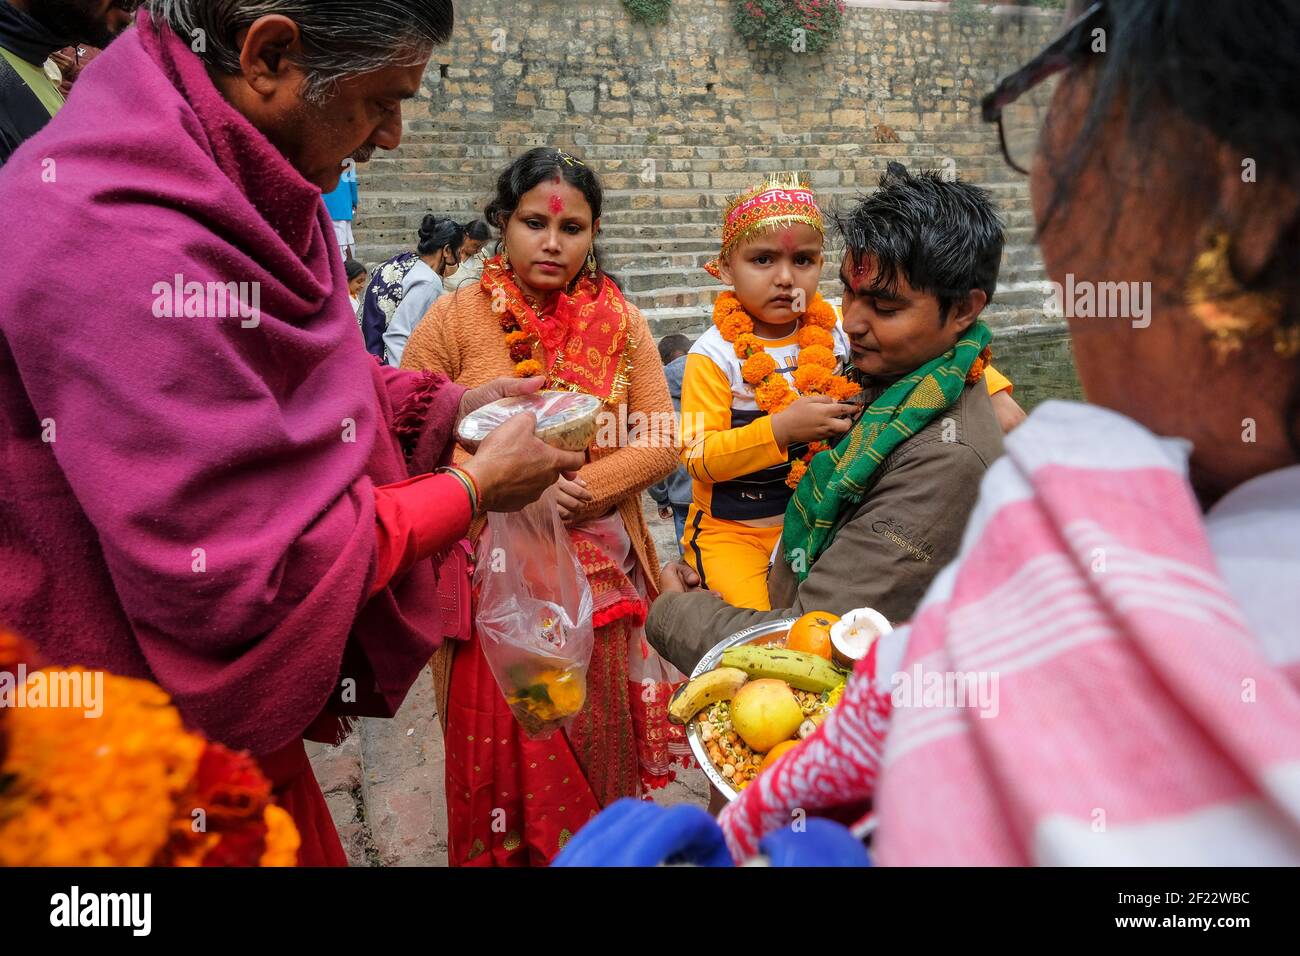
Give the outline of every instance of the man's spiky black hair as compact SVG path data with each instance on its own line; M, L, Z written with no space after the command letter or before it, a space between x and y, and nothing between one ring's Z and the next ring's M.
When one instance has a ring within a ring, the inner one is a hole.
M901 163L890 162L877 190L833 218L855 266L870 258L873 269L872 288L863 293L896 296L900 276L917 291L935 295L939 302L941 322L945 321L952 306L966 298L972 289L983 289L991 302L996 286L1004 243L1004 225L987 191L958 179L947 181L939 171L924 171L913 176Z

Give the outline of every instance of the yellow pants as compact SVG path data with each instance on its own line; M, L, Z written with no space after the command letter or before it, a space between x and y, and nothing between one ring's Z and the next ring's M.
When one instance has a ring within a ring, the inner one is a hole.
M717 519L705 514L693 503L687 517L685 534L682 543L685 561L699 573L706 588L719 592L726 601L734 606L760 610L770 610L767 582L769 559L782 533L782 526L754 527L739 522Z

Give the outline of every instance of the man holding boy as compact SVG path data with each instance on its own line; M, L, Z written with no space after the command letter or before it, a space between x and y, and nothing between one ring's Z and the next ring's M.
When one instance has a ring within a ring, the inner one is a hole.
M877 191L837 221L847 246L839 274L844 288L842 329L866 406L856 421L838 418L850 408L835 401L844 394L813 396L829 415L820 438L835 447L813 458L784 511L780 539L767 583L769 611L736 606L708 591L710 583L685 563L664 566L662 590L646 624L649 641L686 674L716 642L747 626L819 610L840 614L855 607L872 606L896 623L907 620L936 574L956 553L983 474L1002 449L1002 434L984 377L991 334L979 317L995 290L1004 240L1002 223L985 191L931 174L914 175L892 162Z

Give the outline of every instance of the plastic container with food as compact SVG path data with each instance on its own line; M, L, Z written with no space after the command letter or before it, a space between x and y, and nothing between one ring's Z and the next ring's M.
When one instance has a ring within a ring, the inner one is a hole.
M480 442L496 428L514 416L525 413L535 414L537 421L535 433L539 439L556 448L569 451L584 451L589 447L597 433L602 402L597 398L588 394L566 391L542 391L530 395L509 397L491 403L465 416L458 429L458 437L465 442Z

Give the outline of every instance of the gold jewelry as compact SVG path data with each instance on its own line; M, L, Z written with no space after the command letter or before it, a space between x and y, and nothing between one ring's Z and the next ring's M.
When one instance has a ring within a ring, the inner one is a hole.
M1281 294L1247 291L1233 273L1231 262L1231 239L1225 231L1219 230L1208 235L1205 248L1197 255L1185 284L1185 301L1192 314L1211 335L1211 341L1220 361L1241 349L1245 341L1273 329L1277 353L1292 348L1300 349L1300 339L1290 330L1278 328L1283 302Z
M464 488L470 501L471 515L471 521L480 515L481 503L477 483L471 474L460 468L453 466L446 466L436 469L436 473L450 475L456 478Z
M510 269L510 262L508 254L508 248L507 248L503 238L501 245L501 254L502 264L506 269Z
M588 272L594 277L597 273L597 262L594 253L594 245L589 251L585 264Z

